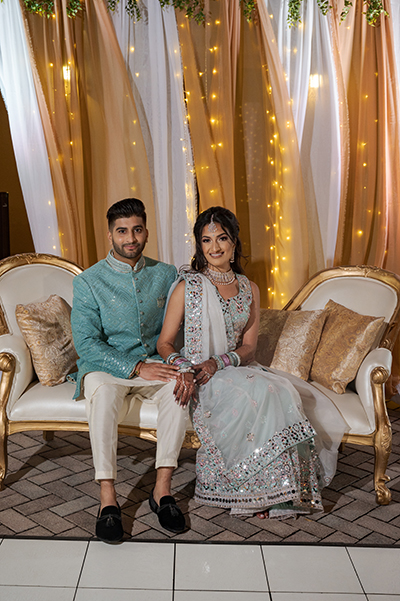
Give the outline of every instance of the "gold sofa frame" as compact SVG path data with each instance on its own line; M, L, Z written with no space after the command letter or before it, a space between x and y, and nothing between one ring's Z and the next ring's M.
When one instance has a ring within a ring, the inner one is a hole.
M89 428L87 422L71 421L9 421L6 410L11 390L16 367L16 359L10 352L1 352L0 357L0 369L2 376L0 387L0 487L6 475L8 462L7 451L7 439L11 434L28 431L43 431L43 436L46 441L52 440L55 431L65 431L88 432ZM0 261L0 277L7 271L20 266L38 263L54 265L77 275L83 271L81 267L71 261L52 255L37 253L25 253L13 256ZM120 425L118 429L119 434L135 436L153 442L157 442L156 429ZM199 448L200 444L195 432L187 431L182 448ZM8 333L8 327L0 305L0 335Z
M386 505L391 502L391 493L385 484L391 479L385 474L392 446L392 430L386 407L384 386L390 374L384 367L375 367L372 371L370 376L374 405L375 422L376 427L374 432L368 435L354 434L345 434L341 444L349 443L364 446L372 446L375 452L374 481L377 504ZM399 316L400 308L400 277L395 274L376 267L364 266L353 266L339 267L323 270L313 276L292 298L283 309L286 310L300 310L304 302L317 287L326 280L347 277L361 277L379 280L389 286L397 293L397 304L390 320L382 334L379 347L392 351L400 328Z

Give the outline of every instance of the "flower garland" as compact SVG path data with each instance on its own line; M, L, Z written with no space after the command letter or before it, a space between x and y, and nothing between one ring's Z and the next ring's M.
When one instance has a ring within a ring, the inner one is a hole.
M161 6L163 7L172 5L174 8L186 11L186 16L190 19L194 18L197 23L204 23L206 19L206 16L204 8L204 0L159 0ZM125 9L131 17L136 18L136 20L140 20L141 16L140 5L140 0L125 0ZM242 5L244 14L248 21L252 20L253 12L256 7L256 0L239 0L239 3ZM115 11L120 0L107 0L108 8L113 11Z
M161 7L173 5L176 9L185 10L187 18L193 18L199 23L204 23L206 19L204 7L204 0L159 0ZM365 11L364 13L368 23L374 26L379 22L380 15L389 16L388 12L384 8L382 0L363 0ZM54 14L54 0L22 0L27 11L45 16L50 17ZM303 0L289 0L288 7L288 23L290 27L295 26L301 22L301 7ZM129 15L137 20L141 19L140 0L124 0L125 9ZM239 0L245 16L248 21L252 20L256 10L257 0ZM75 17L84 7L84 0L67 0L66 10L69 17ZM322 13L326 15L331 8L330 0L317 0L317 3ZM340 18L341 23L345 18L353 5L353 0L344 0L344 6ZM120 0L105 0L110 11L115 11Z
M43 16L50 17L54 14L54 0L23 0L24 5L27 11L33 13L39 14ZM68 0L67 2L66 9L68 17L73 17L77 16L78 12L83 9L83 0Z
M368 23L373 26L377 25L381 14L389 18L388 12L384 8L382 0L362 0L365 7L365 16ZM303 0L289 0L288 9L288 22L290 27L295 26L301 22L301 18L300 11ZM353 5L353 0L344 0L344 5L340 17L340 22L343 22ZM326 15L331 8L329 0L317 0L317 3L323 15Z

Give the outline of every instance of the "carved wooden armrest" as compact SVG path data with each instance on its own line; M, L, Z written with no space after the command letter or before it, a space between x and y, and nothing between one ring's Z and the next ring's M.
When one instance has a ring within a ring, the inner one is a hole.
M0 411L3 416L8 400L10 395L13 379L15 374L16 364L16 360L15 356L8 352L2 352L0 355L0 370L3 371L0 386Z

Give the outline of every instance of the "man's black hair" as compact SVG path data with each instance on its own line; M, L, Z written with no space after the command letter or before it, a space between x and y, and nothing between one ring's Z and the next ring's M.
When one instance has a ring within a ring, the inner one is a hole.
M138 199L134 198L126 198L115 203L108 209L107 213L108 227L109 231L111 231L114 224L117 219L122 218L128 218L133 216L142 217L145 227L147 218L144 205L142 201Z

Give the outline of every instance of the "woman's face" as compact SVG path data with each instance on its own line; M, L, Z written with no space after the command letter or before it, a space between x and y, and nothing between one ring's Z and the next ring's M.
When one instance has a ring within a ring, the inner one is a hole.
M204 226L202 233L201 244L202 250L209 267L212 269L220 271L228 271L230 268L230 263L235 245L233 241L223 229L219 223L215 222L215 231L209 232L209 225Z

